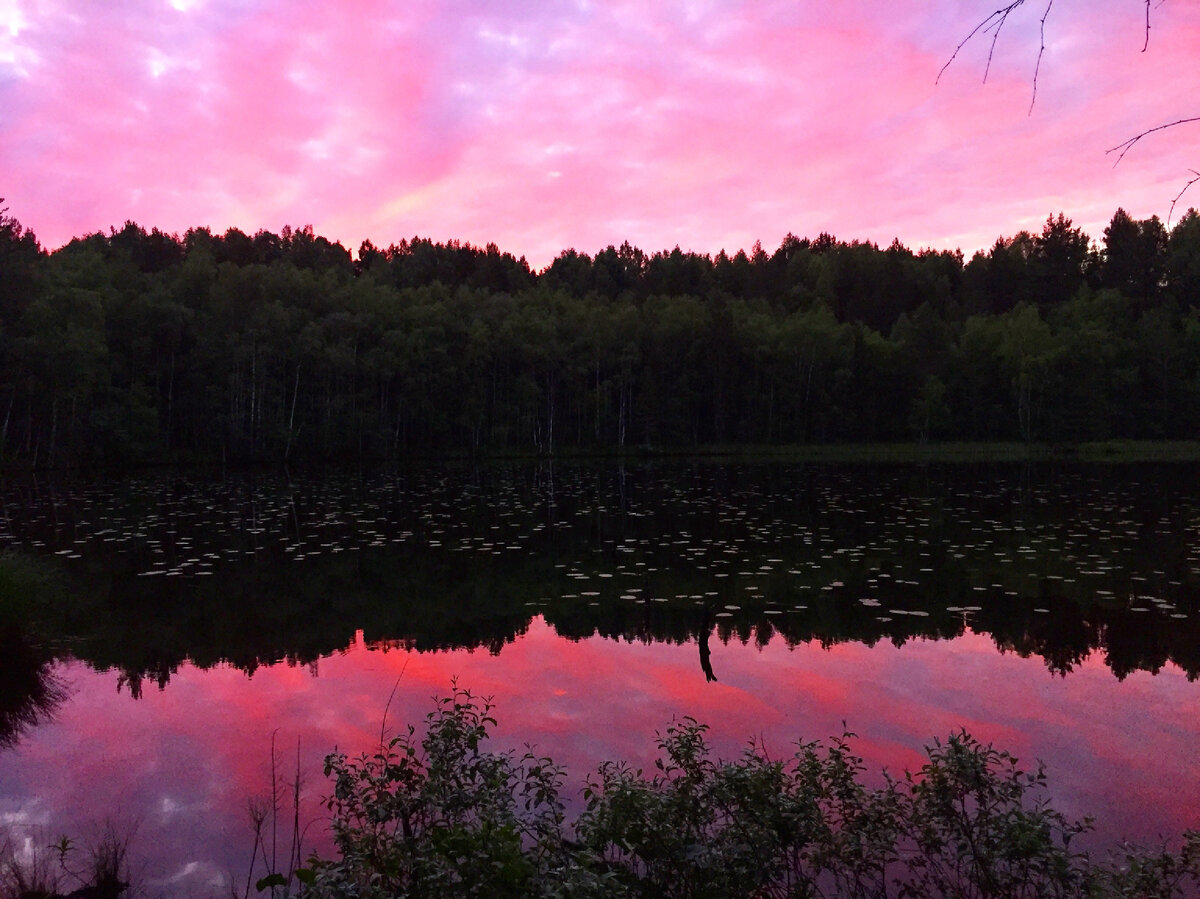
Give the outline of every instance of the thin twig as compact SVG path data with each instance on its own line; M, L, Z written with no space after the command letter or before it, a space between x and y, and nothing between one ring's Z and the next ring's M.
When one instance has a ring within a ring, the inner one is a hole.
M982 81L986 83L989 76L995 48L1000 33L1007 20L1007 13L995 21L995 24L984 31L991 30L993 35L989 49L985 70Z
M1150 0L1145 0L1145 34L1144 45L1142 49L1143 54L1147 50L1150 33Z
M394 684L385 707L381 721L380 742L381 748L385 741L386 723L387 715L400 682L406 670L409 659L406 657L404 664L401 671Z
M1200 172L1193 169L1188 170L1195 176L1188 180L1180 191L1172 201L1169 212L1167 222L1167 227L1170 228L1171 219L1176 205L1186 191L1193 185L1200 181Z
M264 863L266 856L265 847L262 840L262 832L267 812L265 804L255 797L248 799L247 806L255 835L252 857L247 872L247 880L242 899L249 899L249 892L254 870L254 866L258 856L260 845L263 849Z
M1183 124L1200 121L1200 116L1179 119L1175 121L1148 129L1136 135L1106 151L1106 155L1119 151L1114 167L1121 161L1129 150L1144 137L1157 132Z
M1036 101L1040 64L1042 60L1045 48L1045 23L1048 16L1053 5L1054 0L1048 0L1046 8L1040 21L1040 45L1035 66L1035 70L1033 78L1031 103L1027 114L1031 115Z
M947 61L939 71L935 84L939 82L943 73L956 58L963 47L978 34L991 32L992 36L988 51L983 78L983 83L987 82L994 56L994 52L1001 32L1009 17L1017 8L1024 4L1025 0L1015 0L1007 5L994 11L976 25L974 29L961 41ZM1032 94L1029 112L1031 114L1036 101L1040 65L1045 52L1045 24L1055 0L1047 0L1047 5L1040 19L1040 45L1036 60L1032 86Z
M276 855L277 845L277 829L280 800L276 771L276 757L275 742L278 729L272 731L270 748L271 758L270 776L271 782L271 835L272 841L270 867L268 873L274 875L277 871L277 859ZM272 887L272 896L274 896L274 887Z
M289 859L289 880L292 875L302 864L302 855L300 817L301 774L300 743L300 736L297 734L296 762L295 777L293 785L293 831L292 838L293 852Z
M982 31L985 33L990 30L995 29L984 76L985 83L989 71L996 40L1000 29L1012 11L1023 4L1026 0L1014 0L1010 4L993 12L979 23L975 27L960 43L955 49L951 56L939 71L935 84L939 82L942 75L965 45L970 42L975 35Z

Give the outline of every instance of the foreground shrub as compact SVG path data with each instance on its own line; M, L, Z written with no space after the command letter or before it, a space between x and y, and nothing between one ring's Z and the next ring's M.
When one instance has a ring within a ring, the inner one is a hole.
M707 727L689 718L671 725L659 741L661 756L651 779L621 763L604 763L585 791L587 806L576 826L582 845L621 875L621 884L630 894L652 896L808 895L822 883L839 895L881 895L885 890L901 823L900 795L892 789L869 790L860 783L863 765L844 740L806 744L788 761L772 760L761 746L751 745L736 762L714 761L705 738Z
M1200 831L1188 831L1178 852L1126 849L1102 864L1071 848L1075 837L1089 829L1090 821L1070 821L1046 802L1044 771L1025 772L1010 753L982 744L963 731L928 746L926 765L897 779L884 774L881 787L866 787L863 760L852 752L851 736L800 745L790 757L773 760L762 745L752 744L734 761L714 759L704 725L689 718L671 724L659 738L660 757L651 776L620 762L605 763L587 782L582 814L569 826L561 794L566 772L546 757L489 751L485 743L494 720L490 703L458 688L439 702L420 737L413 728L356 760L335 752L325 763L334 791L328 801L339 859L318 861L295 873L299 895L314 897L602 896L689 897L1174 897L1200 892ZM277 875L262 887L287 884Z
M548 758L483 750L489 726L494 724L489 701L476 699L469 691L457 690L428 715L426 733L418 740L414 728L382 745L377 753L350 760L342 753L326 757L326 776L333 778L333 793L328 802L340 861L315 863L313 874L299 872L310 884L305 895L358 897L427 896L514 896L611 895L606 886L614 879L589 862L589 856L566 839L565 810L560 794L565 772Z

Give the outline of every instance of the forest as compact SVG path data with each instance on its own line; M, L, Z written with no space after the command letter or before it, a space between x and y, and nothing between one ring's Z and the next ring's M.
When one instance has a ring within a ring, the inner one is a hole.
M690 450L710 447L961 441L1066 444L1109 439L1193 439L1200 431L1200 216L1193 208L1169 229L1156 217L1138 221L1119 208L1097 242L1061 214L1049 216L1039 234L1022 231L965 260L961 253L788 235L777 249L707 255L676 249L648 254L626 243L594 254L565 249L542 272L496 247L414 238L380 248L365 240L355 254L306 228L253 234L193 228L181 237L134 225L81 237L50 253L6 210L0 212L0 461L14 467L123 466L160 462L374 460L426 454L537 454Z

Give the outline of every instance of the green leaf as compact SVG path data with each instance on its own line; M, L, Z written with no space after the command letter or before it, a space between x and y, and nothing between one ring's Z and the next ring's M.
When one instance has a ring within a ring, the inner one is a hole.
M257 891L261 892L269 888L287 885L287 881L281 874L273 873L258 880L255 885Z

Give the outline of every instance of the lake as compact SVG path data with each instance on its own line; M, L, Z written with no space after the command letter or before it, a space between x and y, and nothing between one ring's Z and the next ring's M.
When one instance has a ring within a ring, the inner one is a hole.
M119 479L11 480L4 485L0 541L58 567L69 588L42 625L49 633L0 662L4 702L41 688L47 708L0 741L0 824L16 847L46 845L65 832L84 844L107 824L131 835L135 873L147 894L217 896L245 886L253 843L247 799L270 793L272 748L281 782L301 771L305 848L329 845L321 823L322 757L336 746L355 754L425 715L454 682L496 702L495 745L520 749L528 742L569 767L575 792L600 761L616 757L650 765L656 732L683 714L708 723L718 752L733 756L753 737L781 755L797 741L855 732L854 745L873 771L919 767L926 743L962 728L1046 769L1054 804L1072 817L1096 816L1088 847L1100 853L1123 837L1150 844L1200 825L1200 767L1192 764L1200 727L1200 468L1194 465L971 464L943 465L825 465L772 462L665 461L648 463L425 465L372 473L165 473Z

